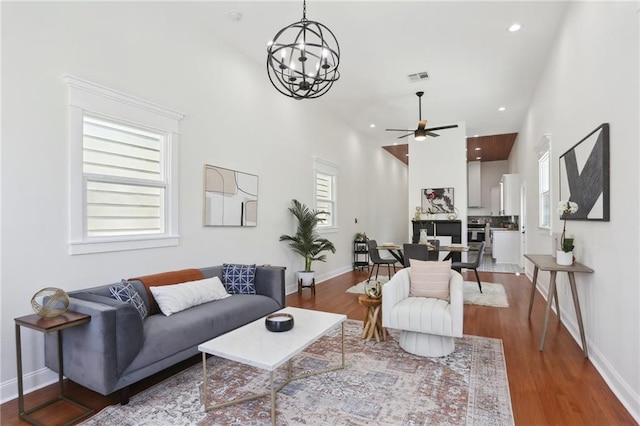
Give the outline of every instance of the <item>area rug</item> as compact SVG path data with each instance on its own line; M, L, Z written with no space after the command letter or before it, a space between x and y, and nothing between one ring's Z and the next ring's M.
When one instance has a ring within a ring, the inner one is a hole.
M365 341L361 338L363 322L348 320L345 325L346 369L295 380L286 385L277 395L276 425L445 425L514 425L502 343L500 339L465 336L456 340L456 349L451 355L434 359L415 356L405 352L397 344L399 333L391 329L389 339L383 342ZM205 412L202 403L202 365L196 365L133 397L127 406L114 405L106 408L82 424L87 426L108 425L270 425L270 398L266 397ZM269 372L212 356L208 361L209 389L212 400L217 402L264 392L269 386ZM293 359L293 374L322 369L340 363L341 329L337 327ZM287 371L285 366L277 371L278 380L282 380Z
M476 281L464 281L463 295L464 303L496 307L508 307L509 305L505 290L503 285L499 283L481 282L482 286L482 294L480 292ZM364 290L366 282L365 280L347 289L347 293L365 294ZM388 281L388 277L379 277L378 280L383 285Z

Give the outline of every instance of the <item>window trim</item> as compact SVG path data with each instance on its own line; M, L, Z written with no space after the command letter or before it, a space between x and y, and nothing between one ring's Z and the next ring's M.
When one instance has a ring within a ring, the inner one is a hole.
M62 76L68 88L69 104L68 130L69 139L69 251L71 255L173 246L179 245L179 198L178 175L178 150L180 138L179 123L184 118L184 114L77 77L66 74ZM165 218L165 232L161 234L115 236L109 237L86 237L86 219L85 177L83 171L83 118L85 114L103 118L124 124L145 127L166 135L165 168L167 174L166 203L164 210Z
M333 196L331 202L333 205L333 212L331 220L331 225L323 226L318 225L317 229L319 233L325 233L336 232L338 229L338 205L337 182L339 168L338 164L315 157L314 160L313 186L314 204L314 209L318 210L317 203L318 198L317 195L317 175L320 173L331 177L332 193Z

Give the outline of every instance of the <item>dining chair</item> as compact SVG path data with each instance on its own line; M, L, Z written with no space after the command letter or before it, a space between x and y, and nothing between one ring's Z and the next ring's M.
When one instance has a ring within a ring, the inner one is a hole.
M425 260L423 261L431 260L429 255L430 255L427 245L423 244L414 244L405 243L403 246L404 263L404 267L410 267L410 259Z
M478 273L477 268L479 267L483 257L485 248L486 242L482 241L477 252L477 257L471 262L452 262L451 267L453 269L459 270L461 268L469 269L473 269L475 273L476 278L479 288L479 289L482 294L482 288L480 279ZM472 251L468 252L472 254Z
M389 279L391 279L391 266L393 266L394 274L396 271L396 259L385 259L381 257L378 249L378 245L376 241L370 239L367 241L369 252L369 256L373 266L370 271L368 281L371 277L374 269L376 269L376 273L375 277L377 280L380 265L387 265L388 271Z

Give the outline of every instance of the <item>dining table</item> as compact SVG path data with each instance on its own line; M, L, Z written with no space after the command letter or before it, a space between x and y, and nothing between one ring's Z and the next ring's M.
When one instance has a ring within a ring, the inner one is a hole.
M402 245L391 243L383 243L375 247L379 250L386 250L399 262L404 266L404 258ZM442 260L443 262L451 259L454 253L461 253L469 251L469 246L455 243L454 244L442 245L437 249L440 252L448 252ZM435 245L426 243L429 251L436 250ZM419 244L425 244L424 242Z

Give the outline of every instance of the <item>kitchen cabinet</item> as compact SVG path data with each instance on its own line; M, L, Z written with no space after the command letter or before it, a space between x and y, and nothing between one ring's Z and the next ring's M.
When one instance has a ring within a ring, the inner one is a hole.
M491 187L491 211L490 215L493 216L499 216L500 214L501 207L500 200L500 186L493 186L495 187Z
M519 264L521 255L520 252L520 232L516 230L491 229L492 249L492 257L496 263L504 263Z
M500 201L501 206L499 215L504 216L509 216L520 215L520 180L518 174L503 174L500 184Z
M481 175L481 161L472 161L468 163L468 207L482 207L482 198Z

